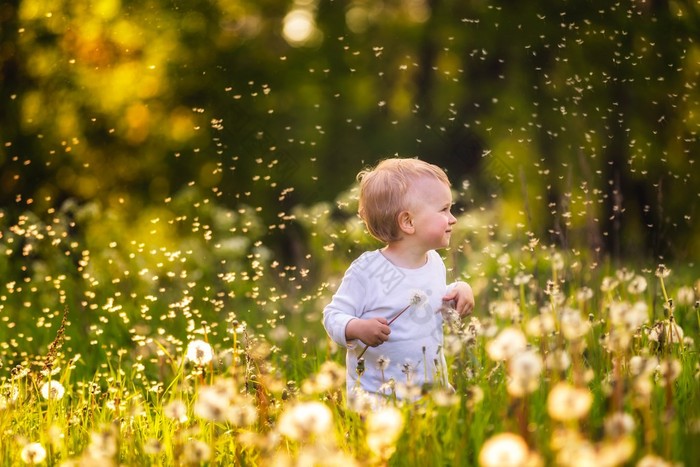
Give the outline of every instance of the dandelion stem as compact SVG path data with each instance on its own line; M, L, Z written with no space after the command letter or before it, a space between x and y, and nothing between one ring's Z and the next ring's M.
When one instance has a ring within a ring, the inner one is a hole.
M411 303L403 309L386 324L389 326L400 316L409 308L411 307ZM358 360L363 357L363 356L370 346L367 344L357 358L358 358Z

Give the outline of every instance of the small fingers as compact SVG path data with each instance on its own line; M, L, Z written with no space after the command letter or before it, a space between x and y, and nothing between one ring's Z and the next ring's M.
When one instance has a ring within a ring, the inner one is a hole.
M461 317L465 317L471 314L473 310L473 306L469 305L468 304L460 313L460 315Z

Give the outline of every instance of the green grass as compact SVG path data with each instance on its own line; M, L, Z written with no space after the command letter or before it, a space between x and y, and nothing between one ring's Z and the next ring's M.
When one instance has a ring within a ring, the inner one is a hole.
M670 463L694 464L700 431L699 328L697 301L697 277L691 266L672 265L668 277L656 277L657 264L629 263L626 268L596 263L583 251L562 251L517 239L507 242L461 223L445 256L452 279L467 279L476 290L479 334L467 340L467 319L454 335L460 344L448 357L454 396L439 388L427 389L417 404L386 404L400 411L403 422L397 438L379 439L369 426L372 413L357 413L346 408L343 379L329 378L329 371L343 371L344 351L330 343L320 323L321 313L349 261L370 244L343 220L334 221L322 210L295 211L310 240L301 264L285 265L272 254L259 230L241 233L249 219L202 207L194 228L188 231L176 213L159 212L160 222L127 222L116 213L86 213L77 224L59 211L44 222L35 216L3 228L0 272L5 282L0 293L0 434L0 465L19 465L32 443L40 443L46 453L44 464L101 462L128 465L263 465L306 462L322 465L476 465L485 442L498 433L511 432L527 443L530 465L574 465L570 460L592 459L599 465L633 465L645 456L656 455ZM505 328L520 330L544 364L525 396L509 393L509 382L517 368L513 360L494 362L488 347ZM549 405L551 390L562 381L592 396L591 406L578 417L561 421ZM640 325L626 330L610 311L619 305L645 304L647 316ZM201 367L185 359L186 346L195 339L210 343L215 358ZM655 341L654 332L672 317L684 332L684 342ZM39 391L50 375L66 389L61 399L45 399ZM627 413L634 422L620 434L605 428L612 414ZM549 312L552 328L534 335L529 327ZM567 326L567 312L581 317L583 331L578 335ZM570 363L560 369L546 361L564 352ZM185 419L172 419L172 401L183 404ZM643 277L647 285L641 292L629 289L634 277ZM240 249L225 247L223 241L241 236ZM220 389L218 398L206 401L212 385ZM371 449L381 441L382 456Z

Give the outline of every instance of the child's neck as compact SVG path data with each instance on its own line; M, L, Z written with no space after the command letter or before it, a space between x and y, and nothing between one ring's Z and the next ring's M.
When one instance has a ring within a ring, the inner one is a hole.
M390 262L396 266L409 269L416 269L425 265L427 261L427 252L423 249L412 248L405 242L398 241L396 242L392 242L382 249L382 253Z

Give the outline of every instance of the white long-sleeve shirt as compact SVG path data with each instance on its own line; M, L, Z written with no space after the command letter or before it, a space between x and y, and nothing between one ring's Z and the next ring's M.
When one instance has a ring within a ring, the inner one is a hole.
M350 265L330 303L324 308L324 326L331 339L347 349L346 364L348 396L350 400L358 378L356 369L359 355L366 346L359 340L346 341L346 325L352 320L382 317L389 321L408 305L418 290L428 297L422 304L413 305L390 325L391 332L387 341L376 347L369 347L363 356L365 360L365 370L360 378L361 388L370 393L389 395L390 391L385 384L391 379L398 383L409 383L420 386L424 383L441 382L447 385L447 374L443 350L443 322L441 312L442 298L447 292L445 264L436 251L428 251L426 264L416 270L396 267L379 250L363 253ZM382 361L390 363L382 366Z

